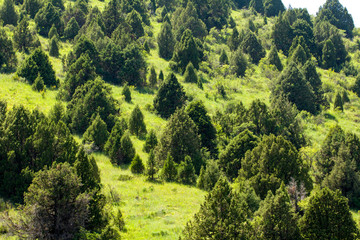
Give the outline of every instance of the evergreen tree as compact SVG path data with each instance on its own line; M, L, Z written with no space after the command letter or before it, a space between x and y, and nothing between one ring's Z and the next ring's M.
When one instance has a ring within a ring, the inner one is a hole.
M343 90L342 93L342 97L343 103L351 102L350 101L347 91L347 90Z
M39 92L44 90L45 88L44 82L42 77L41 76L39 72L38 75L34 82L32 86L32 89Z
M177 164L181 163L187 155L191 157L194 166L197 173L199 173L202 163L202 158L200 152L200 138L197 132L197 127L193 121L185 111L184 109L179 109L171 116L168 122L164 128L161 134L158 144L155 149L155 154L157 161L161 164L165 161L165 156L169 153Z
M280 14L285 11L285 9L284 5L281 0L265 0L264 3L264 12L267 17L272 17L277 16L280 12Z
M256 214L261 217L259 223L259 227L258 231L260 236L257 236L258 239L302 239L300 233L299 229L297 225L297 217L293 209L291 204L289 195L286 189L284 184L282 184L279 189L276 190L276 194L274 195L269 191L266 198L262 203L260 208Z
M327 40L324 45L322 52L322 65L325 69L329 69L330 68L335 69L337 68L336 63L336 52L335 47L332 41L331 40Z
M67 24L64 30L64 37L67 39L73 39L78 33L80 29L79 25L75 18L76 17L72 17L68 23Z
M3 68L4 64L7 68L11 69L17 65L17 60L11 39L9 39L4 29L2 28L0 28L0 68ZM37 76L34 76L34 80L36 77Z
M238 48L241 43L241 39L240 38L239 33L236 27L234 27L232 31L232 34L228 40L228 42L227 43L230 49L230 50L234 51Z
M31 19L35 19L34 18L37 12L41 9L42 5L42 2L39 0L25 0L24 3L24 8L27 14L29 15Z
M27 16L23 17L14 31L14 37L13 35L14 44L15 48L19 50L20 51L28 52L29 50L33 45L33 38L31 33L29 29L29 21L27 17L25 17Z
M89 127L88 127L83 136L83 141L86 142L93 143L101 150L103 150L105 144L109 136L109 134L107 130L107 126L105 122L101 119L100 115L98 114Z
M223 65L226 64L228 65L229 64L229 60L227 55L224 49L223 49L219 58L220 65L221 64Z
M251 150L256 147L259 141L258 137L256 137L253 133L246 129L235 137L230 142L226 147L221 153L219 157L218 163L220 168L226 175L231 181L236 178L241 167L241 159L245 157L245 153L249 150Z
M183 184L191 185L195 183L196 181L196 177L194 167L192 163L191 158L188 156L186 156L183 162L180 163L177 169L177 181Z
M306 54L306 53L301 45L298 45L292 54L290 59L288 60L290 61L297 64L300 68L301 67L308 61Z
M176 177L177 173L177 170L175 162L174 162L172 157L168 151L166 159L164 162L163 167L161 171L161 175L164 180L167 181L174 181Z
M343 104L344 104L341 96L339 92L338 92L335 97L334 104L334 110L338 109L338 110L342 111L344 110L343 108Z
M39 10L34 19L36 24L37 29L40 35L44 36L48 36L49 31L53 24L55 25L57 29L62 29L61 13L60 12L58 8L53 6L52 3L48 2Z
M303 36L296 36L292 42L292 44L289 51L288 57L290 58L298 47L300 45L305 53L305 58L310 59L312 56L309 48L308 45L305 40Z
M211 191L219 179L222 175L222 173L218 166L217 162L213 160L209 160L206 165L206 170L202 165L197 183L197 187L206 191Z
M56 124L58 124L58 122L64 118L65 114L65 110L64 105L60 102L56 102L50 110L48 117L52 121Z
M141 159L138 154L136 154L131 163L130 168L131 172L134 174L141 174L143 173L145 168Z
M39 72L43 79L46 86L57 86L58 82L55 75L55 71L53 69L50 61L48 56L47 56L45 52L39 48L32 52L27 58L18 69L17 73L20 77L24 77L31 84L34 82Z
M128 84L125 84L122 91L122 95L124 96L125 101L129 103L130 101L131 103L131 92L129 87Z
M283 66L278 54L277 50L275 45L274 44L271 48L270 52L269 52L267 60L269 64L273 65L279 70L277 71L281 71L283 70Z
M162 83L164 79L164 75L162 70L160 70L159 77L158 78L160 82L161 83Z
M58 41L56 37L53 37L50 41L49 55L53 57L59 57L59 50Z
M339 191L333 192L327 188L323 188L311 196L305 209L305 213L300 222L300 227L303 237L307 239L318 239L322 240L329 239L357 239L358 231L356 224L349 209L348 202L346 198L342 196Z
M112 0L108 2L108 3L105 7L103 12L102 13L105 28L105 32L108 37L110 37L113 32L118 26L122 21L124 21L121 10L121 2L118 0Z
M49 31L48 36L49 39L51 39L55 36L58 40L59 39L59 35L56 27L55 24L52 24L52 26Z
M155 156L153 150L150 150L149 156L148 159L146 166L146 174L149 180L154 180L154 176L157 172L156 164L155 160Z
M166 22L162 24L161 30L158 36L157 41L159 49L159 56L167 60L171 59L173 55L175 44L175 40L173 34L172 29L169 23L167 22Z
M272 38L277 48L277 49L282 50L285 55L287 56L292 43L293 37L293 30L290 25L288 21L282 16L284 15L280 15L276 20L276 21L273 28L272 34Z
M314 34L311 20L309 24L309 22L305 20L300 18L301 19L297 19L292 25L294 33L294 36L298 37L303 37L303 40L311 53L314 53L316 50ZM305 49L304 45L303 46Z
M198 69L199 67L200 60L200 56L199 52L197 48L197 45L192 35L191 31L188 29L184 31L180 41L175 45L172 61L176 62L174 67L178 72L183 73L185 70L187 65L188 65L191 61L194 67L194 68Z
M249 54L251 60L254 64L258 64L261 58L265 57L265 51L262 46L253 32L248 32L241 45L244 53Z
M18 15L16 11L15 10L15 5L13 0L4 0L2 5L0 9L0 18L2 21L4 26L10 24L14 26L16 26L18 21Z
M134 33L136 38L139 38L145 35L144 29L142 25L142 22L140 14L135 10L132 10L127 16L126 21L131 27L133 29L133 33Z
M247 60L241 49L239 47L232 55L232 57L230 63L236 76L241 77L245 76L245 73L248 65Z
M143 136L147 133L146 126L144 122L144 117L138 105L136 105L131 114L129 120L129 131L139 137Z
M154 66L152 66L151 69L149 77L149 81L148 79L150 85L152 86L156 86L157 82L157 76Z
M119 150L117 162L118 165L123 164L129 164L135 156L135 149L133 146L132 142L128 133L125 133L121 138L120 142L120 146L121 146Z
M303 69L304 75L307 82L309 82L314 92L316 98L316 102L318 105L319 106L325 102L323 94L322 86L322 82L318 73L317 72L316 67L313 61L312 60L308 60L304 66ZM316 110L320 110L319 108Z
M276 89L273 94L278 96L283 94L287 97L289 101L295 104L299 110L305 110L311 113L316 113L317 105L316 107L315 97L312 89L309 83L305 82L304 76L299 70L294 62L291 62L282 73L279 77L278 83L278 87Z
M147 152L148 153L155 148L158 142L156 134L154 130L152 129L151 129L146 136L145 142L143 147L143 151Z
M248 239L251 227L247 219L248 215L248 207L244 200L239 198L232 190L230 185L224 178L220 178L213 189L205 198L205 202L200 207L199 212L195 214L194 219L188 222L182 234L183 238L184 239Z
M251 0L249 4L249 8L252 8L257 12L261 14L264 14L264 7L263 0Z
M190 61L186 68L184 75L184 81L186 82L193 83L197 83L198 81L198 77L193 65Z
M186 98L183 88L173 73L170 73L165 81L161 84L153 102L154 108L160 115L161 117L166 118L170 117L174 113L176 109L181 107L184 105Z

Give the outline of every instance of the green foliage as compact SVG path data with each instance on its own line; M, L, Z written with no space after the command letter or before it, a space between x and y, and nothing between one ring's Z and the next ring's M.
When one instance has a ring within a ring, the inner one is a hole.
M18 15L16 11L15 10L15 5L13 0L4 0L2 5L0 9L0 18L2 21L2 23L4 26L10 24L16 26L18 21Z
M153 150L150 150L149 156L147 161L145 173L149 180L154 180L154 176L157 172L157 169L155 160L155 156Z
M301 46L303 51L305 52L305 57L306 59L310 59L312 56L310 50L308 46L309 46L306 42L304 37L302 36L296 36L292 42L292 44L289 51L288 57L290 58L298 47Z
M45 90L45 85L43 79L40 74L39 72L38 75L34 82L32 86L32 88L34 91L38 91L39 92Z
M261 204L261 206L257 213L260 217L259 222L259 226L257 239L302 239L300 233L297 223L297 217L293 209L291 204L289 195L286 188L284 184L281 184L280 188L276 190L276 194L274 195L269 191L266 198Z
M245 72L247 68L248 63L246 58L241 49L239 47L232 55L231 59L230 64L232 67L235 74L239 77L241 76L241 77L245 76Z
M211 192L206 196L205 201L201 206L199 212L195 214L194 219L188 222L182 234L183 239L247 239L251 227L247 219L248 213L248 207L244 200L239 198L239 196L233 192L228 182L224 178L220 178Z
M253 32L249 31L241 44L242 49L244 53L249 54L250 58L252 63L257 64L258 64L261 58L265 57L266 53L261 44L254 33Z
M305 20L300 18L301 19L297 19L292 25L292 26L294 30L294 35L299 38L299 37L303 37L304 44L302 44L303 48L305 49L305 43L312 53L313 53L317 50L316 49L314 42L315 42L313 30L311 21L309 22ZM308 51L307 48L306 51Z
M120 149L118 150L117 163L118 165L123 164L130 164L135 155L135 149L133 146L132 142L128 133L127 132L121 137L120 144Z
M145 168L141 159L137 153L131 162L130 167L131 172L134 174L142 174L144 172Z
M252 8L257 12L261 14L264 14L264 7L263 0L251 0L249 4L249 8Z
M158 78L160 82L161 83L164 79L164 75L162 70L160 70L159 77Z
M79 25L75 18L76 17L72 17L68 23L67 24L64 30L64 37L67 39L73 39L78 33L80 29Z
M146 126L144 122L144 117L138 105L137 104L131 113L128 126L129 126L129 131L139 137L143 136L147 133Z
M122 95L123 95L126 102L131 102L131 92L129 87L128 84L125 84L123 89L122 91Z
M280 71L284 70L283 69L283 66L280 59L275 45L274 44L271 48L270 52L269 52L267 60L269 62L267 63L273 65Z
M186 82L197 83L198 81L198 77L193 65L190 61L186 68L184 75L184 81Z
M280 13L285 11L285 9L284 5L281 0L265 0L264 3L264 12L267 17L271 17L276 16Z
M145 143L144 142L143 150L148 153L150 153L156 146L158 142L156 134L154 130L152 129L151 129L146 136Z
M47 2L37 13L34 18L36 25L38 33L43 36L47 36L51 27L52 27L53 23L57 29L62 29L63 22L61 20L61 13L58 8L53 6L52 2Z
M47 55L42 49L38 48L33 53L29 55L19 68L18 67L17 73L20 77L24 77L31 85L34 82L39 72L44 81L44 84L49 87L52 86L58 86L58 80L56 79L55 72L52 67L51 63L48 56Z
M171 25L167 22L166 22L162 24L161 30L158 36L157 41L159 49L159 56L167 60L171 59L173 55L175 45L175 41L172 30Z
M120 121L117 121L112 129L107 141L104 147L105 152L107 153L110 158L112 163L117 163L117 159L119 158L119 152L121 145L121 137L122 137L125 130L122 127Z
M223 49L219 58L220 65L221 64L223 65L226 64L228 65L229 64L229 60L227 55L224 49Z
M174 113L177 108L181 108L184 104L186 99L186 96L182 86L178 81L176 77L173 73L170 73L164 82L162 82L156 95L153 102L154 108L158 113L161 117L166 118L170 117Z
M197 45L193 37L191 30L187 29L183 32L183 33L180 41L176 43L173 55L172 60L175 64L173 68L182 74L185 70L187 65L188 65L191 61L194 67L194 68L198 69L199 68L200 58L200 54L198 50Z
M293 38L293 30L291 26L287 20L282 16L284 15L280 15L276 20L276 21L273 28L272 34L272 38L274 42L277 49L282 50L285 55L288 55L288 52L291 46Z
M255 146L256 147L259 141L259 138L255 136L252 132L246 129L235 137L230 142L226 147L221 153L219 157L218 163L220 168L226 175L228 179L232 180L236 178L241 167L241 160L244 156L245 158L245 154L248 150L252 150Z
M301 45L298 45L295 50L291 53L291 58L288 60L296 64L300 67L304 65L308 60L306 53Z
M175 111L175 112L170 118L163 130L160 137L158 144L154 151L157 160L159 164L163 163L168 152L174 159L175 163L179 164L184 160L186 156L190 156L193 162L196 172L199 173L202 163L202 159L200 151L200 138L197 131L197 128L194 122L185 111L183 108Z
M62 122L65 115L65 110L64 105L60 102L56 102L52 108L51 109L48 116L50 118L48 119L52 121L56 124L58 124L59 121L62 120Z
M237 49L241 43L241 41L239 33L236 27L235 27L232 29L232 33L230 37L229 38L227 43L230 49L230 50L234 51L237 50Z
M360 76L359 74L356 78L354 85L353 84L352 89L356 94L358 96L360 96Z
M133 30L133 34L134 33L136 38L140 38L140 37L144 36L144 29L142 25L142 22L140 14L135 10L133 10L127 15L126 20L126 22L130 25Z
M218 166L217 162L213 160L209 160L206 164L206 170L202 165L197 183L197 187L204 190L209 191L211 191L219 179L222 174Z
M50 41L49 55L53 57L59 57L59 48L58 44L59 46L58 39L55 37L53 37Z
M181 162L177 168L177 181L183 184L191 185L195 183L196 182L196 178L194 166L193 166L191 158L188 156L186 156L183 162Z
M161 177L166 181L174 181L176 178L177 172L177 168L175 163L172 157L168 151L166 159L164 162L163 167L161 171Z
M113 32L117 27L120 23L124 21L121 10L121 2L118 0L112 0L108 2L108 3L105 7L102 16L105 28L105 32L108 37L110 37Z
M149 79L148 79L150 86L156 86L157 82L157 76L154 66L152 66L150 72Z
M29 21L27 17L23 17L14 31L14 37L13 35L14 44L15 48L19 50L20 51L28 52L33 45L33 37L30 31L29 26Z
M331 69L329 68L335 69L337 68L336 63L336 52L335 47L332 41L331 40L327 40L324 45L322 52L322 66L326 69Z
M300 222L300 228L303 236L307 239L318 239L322 240L329 239L357 239L358 231L356 224L351 215L346 197L341 196L341 192L337 191L333 192L327 188L324 188L319 190L311 196L305 208L305 213Z
M33 19L38 11L40 10L42 6L42 2L38 0L25 0L24 3L24 9L27 14Z
M262 141L251 151L246 152L245 156L241 162L242 168L239 173L239 178L243 178L248 179L250 184L258 195L263 199L266 197L268 191L270 190L274 193L280 186L283 181L287 185L293 177L298 182L303 182L307 188L311 188L312 185L307 166L303 162L296 148L288 141L281 136L276 137L273 135L268 136L264 136Z
M6 68L4 69L8 68L10 69L16 66L17 64L17 60L11 39L9 38L8 37L4 29L2 28L0 28L0 68L3 68L5 64ZM35 75L34 78L35 80Z
M305 110L309 112L314 114L318 108L316 105L315 99L316 99L312 89L309 83L305 79L303 74L299 70L294 62L290 62L289 64L279 77L277 86L274 92L273 91L274 96L278 96L284 94L290 102L294 103L299 110Z
M107 131L107 127L106 123L102 120L99 114L97 114L95 118L85 132L83 136L83 141L86 142L92 143L101 150L103 150L105 144L109 136L109 132Z
M56 27L55 24L52 24L52 26L49 31L48 34L48 38L51 39L55 36L57 38L59 38L59 35Z
M336 109L341 111L345 110L343 108L343 104L344 104L341 96L339 92L338 92L335 97L334 104L334 110Z
M316 100L317 106L320 107L320 104L325 104L325 99L323 93L322 86L322 82L318 73L317 72L315 64L312 60L308 60L304 66L303 69L303 71L306 81L309 82L314 92ZM318 108L317 110L319 111L320 109Z

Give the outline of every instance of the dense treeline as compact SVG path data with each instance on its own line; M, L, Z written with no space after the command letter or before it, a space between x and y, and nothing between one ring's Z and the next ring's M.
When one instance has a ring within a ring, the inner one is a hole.
M99 152L108 156L112 165L126 167L135 175L145 175L149 181L175 182L200 188L208 193L199 211L184 229L180 239L357 239L359 233L348 207L359 209L360 183L360 141L357 135L343 130L338 125L330 130L319 151L309 158L302 150L311 144L305 132L301 117L319 114L332 103L323 86L319 68L332 70L356 77L358 71L352 64L349 49L346 45L356 34L352 17L338 0L327 0L314 19L305 9L286 9L280 0L173 0L169 1L109 0L102 11L82 0L70 3L59 0L45 1L31 0L19 1L5 0L0 10L0 18L4 26L0 30L0 67L3 72L13 72L13 79L30 83L33 89L43 93L48 89L57 89L59 102L54 105L48 116L36 110L30 111L22 106L7 107L7 103L0 100L0 195L14 203L22 204L18 211L20 218L7 212L4 217L10 231L23 238L38 239L120 239L119 231L124 230L120 211L115 215L106 211L107 200L103 194L99 170L91 152ZM268 73L271 81L269 101L255 100L246 106L240 101L229 100L222 79L246 79L255 69ZM204 85L216 79L216 98L224 99L223 107L210 114L204 102L185 90L184 83L199 91L204 91ZM152 102L144 106L136 104L128 117L122 113L122 103L113 96L112 85L123 86L121 94L126 104L131 105L134 91L155 94ZM145 110L166 120L161 132L157 132L145 123ZM166 74L147 62L147 56L157 54L167 65ZM334 109L343 111L345 102L350 100L345 90L334 97ZM244 8L242 17L247 23L238 26L231 14L233 8ZM51 62L52 58L61 58L65 76L57 75ZM139 154L133 144L133 138L144 142L143 151L145 155ZM360 82L359 75L352 89L359 96ZM154 35L153 20L162 25L158 34ZM62 52L64 43L72 46L65 56ZM11 24L15 33L10 38L6 31ZM76 142L72 134L79 134L82 141ZM44 47L38 36L48 41L48 46ZM30 29L30 23L35 23L35 29Z

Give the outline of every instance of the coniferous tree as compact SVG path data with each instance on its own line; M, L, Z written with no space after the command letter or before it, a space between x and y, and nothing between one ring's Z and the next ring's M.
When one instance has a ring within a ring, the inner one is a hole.
M184 75L184 81L186 82L193 83L197 83L198 81L198 77L193 65L190 61L186 68Z
M36 14L41 8L43 3L41 1L37 0L25 0L24 3L24 8L27 14L29 15L31 19L35 19L34 18Z
M288 60L295 63L300 67L304 65L308 60L306 54L306 53L301 45L298 45L294 51L291 55L291 58Z
M333 68L331 69L336 69L336 52L335 47L332 41L331 40L327 40L324 45L322 52L322 66L326 69Z
M131 92L129 87L128 84L125 84L124 88L123 86L122 95L123 95L126 102L131 102Z
M283 66L278 54L277 50L275 45L274 44L271 48L271 49L268 55L268 59L267 60L269 64L273 65L280 71L284 70L283 69Z
M342 99L344 104L345 103L350 102L349 96L348 95L347 90L343 90L342 95Z
M265 51L262 46L253 32L248 32L246 36L241 44L243 52L247 54L249 54L251 60L254 64L258 64L261 58L265 57Z
M130 168L131 172L135 174L141 174L143 173L145 168L141 159L138 154L136 154L131 163Z
M164 180L167 181L173 181L176 179L177 171L176 165L172 157L168 151L168 153L166 159L164 162L163 167L161 171L161 175Z
M109 135L109 132L107 131L107 127L106 123L102 120L99 114L98 114L89 127L88 127L83 136L83 142L86 142L93 143L101 150L103 150L105 144L108 139Z
M55 24L52 24L52 26L49 31L48 36L49 39L52 39L54 36L59 39L59 35L56 27Z
M162 83L164 79L164 75L162 70L160 70L159 77L158 78L160 82L161 83Z
M280 14L285 11L285 9L284 5L281 0L265 0L264 3L264 12L267 17L271 17L276 16L280 13Z
M60 102L56 102L50 110L48 118L56 124L58 124L58 122L64 118L65 114L65 110L64 105Z
M150 49L148 41L146 40L143 45L144 50L148 53L150 53Z
M103 19L105 28L105 32L108 37L110 37L113 32L118 26L122 21L124 21L121 10L121 2L118 0L112 0L110 1L109 1L107 5L106 5L102 14Z
M147 152L148 153L155 148L158 142L156 134L154 130L152 128L149 133L146 136L145 142L143 147L143 151Z
M278 50L282 50L285 55L287 56L292 43L293 37L293 30L290 25L288 21L284 18L282 13L278 18L277 18L273 28L272 37L273 40Z
M211 191L219 179L222 175L222 173L218 166L217 162L214 160L209 160L206 165L206 170L202 165L197 183L197 187L206 191Z
M308 60L304 66L303 69L303 71L306 81L309 82L314 92L318 106L319 107L320 107L320 104L324 104L325 100L324 99L322 87L322 82L317 72L316 67L313 61L312 60ZM317 109L320 110L319 108Z
M249 8L252 8L257 12L261 14L264 14L264 7L263 0L251 0L249 4Z
M149 180L154 180L154 176L157 172L156 164L155 160L155 156L153 150L150 150L149 156L148 159L146 166L146 174Z
M79 25L75 18L76 17L72 17L68 23L67 24L64 30L64 37L67 39L73 39L78 33L80 29Z
M17 72L20 77L24 77L31 84L34 82L39 72L44 81L45 85L50 86L57 86L58 82L55 75L55 71L53 69L48 56L47 56L45 52L38 48L26 59L17 71Z
M161 30L158 36L157 41L159 49L159 56L167 60L171 59L173 55L175 44L175 40L173 34L172 29L169 23L167 22L166 22L162 24Z
M313 29L311 20L310 23L306 20L299 18L292 24L293 32L294 32L294 36L299 37L303 37L303 39L310 52L313 53L316 51L315 41Z
M33 38L31 33L29 29L29 21L27 17L25 16L19 23L14 32L13 40L14 40L14 47L20 51L28 52L29 50L33 45Z
M133 146L132 142L128 133L123 133L125 134L121 137L120 144L121 148L119 150L118 165L123 164L130 164L135 155L135 149Z
M32 86L32 89L39 92L44 90L45 89L45 85L43 79L40 74L39 72L38 75L34 82Z
M224 49L223 49L219 58L220 65L221 64L223 65L226 64L228 65L229 64L229 60L227 55Z
M131 114L129 120L129 131L139 137L143 136L147 133L146 126L144 122L144 117L138 105L136 105Z
M292 44L289 50L288 58L289 57L290 58L298 47L299 46L301 46L305 52L306 58L309 59L312 57L310 50L307 43L306 42L303 36L296 36L292 42Z
M58 41L56 37L53 37L50 41L49 55L53 57L59 57L59 50Z
M177 169L177 181L183 184L191 185L195 183L196 181L196 177L194 167L192 163L191 158L188 156L186 156L183 162L180 163Z
M234 27L232 31L232 34L228 40L228 42L227 43L230 49L230 50L235 51L239 46L241 42L240 38L239 33L236 27Z
M358 231L356 224L352 217L348 204L348 200L344 197L343 197L339 191L334 192L325 187L311 196L307 205L305 208L305 213L300 222L300 227L303 237L309 239L319 239L323 240L328 239L357 239Z
M8 37L4 29L2 28L0 28L0 68L4 67L2 66L4 65L9 69L16 66L17 64L17 59L15 55L15 51L14 51L12 42ZM37 75L33 77L35 79Z
M154 66L152 66L150 71L149 80L148 80L150 85L152 86L156 86L157 82L157 76Z
M127 16L126 21L131 27L136 38L142 37L145 34L144 29L142 25L142 22L140 14L135 10L132 10Z
M341 96L339 92L338 92L335 97L334 104L334 110L338 109L338 110L342 111L344 110L343 108L343 104L344 104Z
M44 36L48 36L49 31L53 24L55 25L57 29L62 29L61 13L60 12L58 8L53 6L54 5L50 2L49 2L43 6L38 12L35 17L35 21L37 29L40 35Z
M184 105L186 98L183 88L173 73L170 73L165 81L161 84L153 102L154 108L162 117L166 118L170 117L174 113L176 109L181 107Z
M353 84L352 89L359 98L360 94L360 73L356 78L354 85Z
M0 9L0 18L2 21L4 26L8 24L10 24L16 26L17 24L18 19L18 15L16 11L15 10L15 5L13 0L4 0L4 1Z
M245 76L245 73L248 65L247 60L245 56L240 48L238 48L232 55L231 59L230 64L232 67L234 72L238 77L241 76L241 77Z

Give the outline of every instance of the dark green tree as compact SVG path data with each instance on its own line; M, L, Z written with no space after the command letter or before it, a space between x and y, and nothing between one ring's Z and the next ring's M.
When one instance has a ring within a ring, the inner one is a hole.
M158 142L156 134L154 130L152 129L151 129L146 136L145 142L143 147L143 151L147 152L148 153L155 148Z
M147 161L145 173L149 180L153 181L154 180L154 176L157 172L157 169L155 160L155 156L153 150L150 150L149 156Z
M147 132L146 127L144 120L144 117L138 105L137 104L131 113L131 114L129 118L129 122L128 127L129 125L129 131L139 137L146 135Z
M229 38L227 43L231 51L235 51L239 46L241 43L241 41L239 33L236 27L235 27L232 29L232 33L230 37Z
M26 12L30 17L30 18L34 19L34 18L36 14L41 8L43 4L40 0L25 0L24 3L24 8Z
M34 82L32 86L32 88L34 91L38 91L39 92L45 90L45 85L43 79L40 74L39 72L38 75Z
M183 108L177 110L170 118L168 122L164 128L159 139L158 145L156 147L154 152L157 160L160 165L165 161L165 156L169 153L177 164L181 163L187 155L191 157L194 166L197 173L199 173L202 163L202 157L200 151L200 138L197 131L197 128L194 122L185 111Z
M51 63L47 54L40 48L38 48L27 57L27 58L18 69L17 73L20 77L24 77L31 84L34 82L39 72L46 86L50 87L51 86L58 86L58 80L56 79L55 72L52 67Z
M52 121L56 124L58 124L58 122L64 118L65 114L65 110L64 105L60 102L56 102L50 110L48 117L50 118L48 119Z
M295 50L291 53L291 56L289 60L290 61L297 64L300 68L301 67L309 60L306 55L306 53L301 45L298 45Z
M108 2L108 3L105 7L103 12L102 13L105 29L105 33L109 38L113 32L118 26L120 23L124 21L123 17L123 13L121 11L121 2L118 0L112 0Z
M126 22L130 25L136 38L138 38L144 36L145 33L142 24L141 16L140 15L136 10L132 10L127 16L126 18Z
M158 36L157 41L159 49L159 56L167 60L171 59L173 55L175 45L175 41L171 26L168 22L166 22L162 24L161 30Z
M13 35L14 44L15 48L19 50L20 51L28 52L31 47L33 46L33 37L30 31L29 26L29 21L27 17L26 16L22 18L22 19L17 26L14 31L14 37Z
M197 183L197 187L206 191L211 191L219 179L222 175L222 173L218 166L217 162L214 160L208 160L206 164L206 170L202 165Z
M338 92L335 97L334 104L334 110L338 109L338 110L342 111L344 110L343 105L344 104L341 96L339 92Z
M356 78L355 82L352 88L352 89L356 94L359 98L360 94L360 76L359 74Z
M246 58L244 54L240 48L238 48L232 55L230 62L231 67L232 65L233 71L236 75L236 76L241 77L245 76L245 74L247 67L248 63Z
M167 78L164 82L162 82L156 95L153 102L154 108L160 115L161 117L168 118L174 113L177 108L181 108L184 104L186 99L186 96L182 86L178 81L176 77L173 73L170 73Z
M153 65L150 71L149 79L148 80L150 85L152 86L156 86L157 82L157 75L154 67Z
M51 2L49 2L43 6L36 14L34 19L36 24L37 30L41 36L47 36L51 27L54 24L58 30L63 28L62 27L63 23L61 20L61 13L58 8L53 6Z
M120 146L118 158L117 160L119 161L117 163L118 165L123 164L129 164L135 156L135 149L133 146L132 142L128 133L126 132L125 132L120 141Z
M107 127L106 123L102 120L99 114L97 114L97 115L85 132L83 136L83 142L85 142L92 143L101 150L103 150L104 146L107 141L109 136L109 132L107 131Z
M131 92L129 87L128 84L125 84L122 91L122 95L123 95L126 102L131 102L132 98L131 97Z
M268 64L274 65L279 71L281 71L283 70L283 66L278 54L277 50L275 45L272 46L267 58Z
M48 34L48 38L51 39L55 36L57 38L59 38L59 35L56 27L55 24L52 24L52 26L49 31Z
M193 83L197 83L198 81L198 77L193 65L190 61L186 68L184 75L184 81L186 82Z
M161 83L162 83L164 79L164 75L162 70L160 70L159 77L158 78L160 82Z
M60 53L59 52L59 46L58 39L55 37L53 37L50 41L49 54L50 56L55 57L59 57Z
M131 162L130 167L131 172L134 174L142 174L144 172L145 168L145 166L144 166L142 161L138 154L137 153Z
M249 4L249 8L252 8L257 12L261 14L264 14L264 5L263 0L251 0Z
M227 55L224 49L223 49L219 58L219 60L220 64L224 65L225 64L229 64L229 60Z
M350 101L347 91L347 90L343 90L342 93L342 97L343 103L351 102Z
M10 24L16 26L18 21L18 15L16 11L15 10L15 5L13 0L4 0L2 5L0 9L0 18L2 21L4 26Z
M322 50L322 66L326 69L331 69L329 68L335 69L337 68L336 64L336 52L335 47L332 41L331 40L327 40L324 45L324 46Z
M191 158L188 156L186 156L183 162L181 162L177 168L177 181L183 184L190 185L194 184L196 182L196 178L194 166L193 166Z
M177 172L177 168L175 163L172 157L168 151L167 156L164 162L163 167L161 171L161 177L166 181L174 181L176 178Z
M319 108L320 104L324 104L326 102L325 101L322 88L322 82L318 73L317 72L315 64L312 60L308 60L304 66L303 69L303 71L306 81L309 82L314 92L316 99L316 104L317 102ZM319 110L321 109L316 109Z
M288 57L290 58L298 47L299 46L301 46L305 52L306 58L309 59L312 57L310 50L307 43L306 42L304 37L302 36L296 36L292 42L292 44L289 51Z
M4 29L2 28L0 28L0 68L3 68L5 65L5 70L6 68L10 69L16 66L17 64L17 59L15 55L15 52L13 48L13 44L10 38L9 39ZM34 80L36 77L37 76L34 76Z
M64 30L64 37L67 39L73 39L78 33L80 29L79 25L75 18L76 17L72 17L68 23L67 24Z
M292 28L294 29L294 36L298 37L302 37L305 39L303 39L309 49L311 53L313 53L317 50L316 49L314 34L312 24L312 22L309 23L309 22L303 19L298 19L292 24Z
M244 53L249 54L250 58L252 63L257 64L258 64L261 58L265 57L266 53L261 44L254 33L250 31L251 32L248 32L243 41L241 44L242 49Z
M285 9L284 5L281 0L265 0L264 3L264 12L267 17L272 17L277 16L280 12L280 14L285 11Z
M305 209L305 213L300 222L300 227L303 237L307 239L317 239L321 240L330 239L357 239L358 231L356 224L349 209L348 200L344 197L343 197L339 191L333 192L327 188L323 188L311 196Z
M287 20L282 16L284 15L280 15L276 20L276 21L273 28L272 34L272 38L274 42L274 43L278 50L282 50L285 55L287 56L292 43L293 37L293 30L291 26Z

